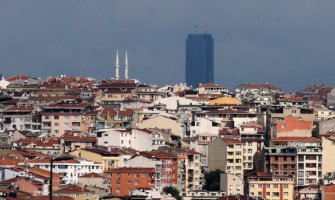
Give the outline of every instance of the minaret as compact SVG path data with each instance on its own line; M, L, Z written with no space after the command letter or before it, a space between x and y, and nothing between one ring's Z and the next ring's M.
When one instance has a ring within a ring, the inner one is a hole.
M118 51L117 49L116 55L115 70L115 80L119 80L119 62Z
M124 79L127 80L128 80L129 76L128 78L128 63L127 50L125 53L125 70Z

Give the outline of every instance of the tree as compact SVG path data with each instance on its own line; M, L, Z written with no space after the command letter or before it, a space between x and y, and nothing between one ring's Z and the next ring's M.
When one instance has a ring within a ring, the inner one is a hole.
M220 174L224 172L218 169L217 170L208 172L205 173L205 185L203 187L204 190L211 191L219 191L220 189Z
M172 197L176 198L176 200L182 200L182 198L179 193L178 189L175 188L171 186L170 186L163 188L163 192L167 194L171 194Z

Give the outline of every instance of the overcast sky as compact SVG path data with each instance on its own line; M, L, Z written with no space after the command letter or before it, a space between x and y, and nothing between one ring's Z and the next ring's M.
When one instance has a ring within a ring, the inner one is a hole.
M5 76L20 74L27 74L35 77L62 74L94 77L98 79L107 79L114 75L115 52L118 48L122 67L124 62L124 50L128 51L130 77L138 79L144 83L171 84L184 82L185 60L185 39L189 33L202 33L206 31L213 35L215 46L215 82L231 88L243 82L270 82L287 90L300 90L304 85L322 82L335 87L335 11L335 0L286 0L274 1L264 0L260 1L218 0L74 0L0 0L0 72Z

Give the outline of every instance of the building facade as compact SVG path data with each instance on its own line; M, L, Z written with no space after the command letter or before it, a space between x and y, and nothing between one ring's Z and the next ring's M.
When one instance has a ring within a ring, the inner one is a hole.
M187 85L191 85L194 87L198 86L201 83L214 83L214 40L210 34L189 34L186 43L186 81Z

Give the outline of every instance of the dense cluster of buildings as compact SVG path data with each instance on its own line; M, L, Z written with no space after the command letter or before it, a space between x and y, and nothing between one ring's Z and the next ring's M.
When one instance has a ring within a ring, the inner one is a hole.
M268 83L261 84L251 83L242 84L231 90L218 84L208 83L200 84L195 89L184 85L165 86L161 87L143 84L138 81L129 79L127 74L123 81L117 73L114 79L98 81L92 78L59 76L42 80L23 75L4 78L0 81L1 94L11 98L0 103L0 193L8 195L8 199L48 199L51 184L53 198L86 200L101 199L176 199L169 194L163 192L165 187L174 187L184 199L267 199L271 200L314 199L335 199L335 156L335 118L334 103L335 89L322 85L313 85L295 93L286 93L279 88ZM205 178L209 172L221 169L219 189L212 191L203 190L204 186L209 184ZM63 159L64 155L72 156Z

